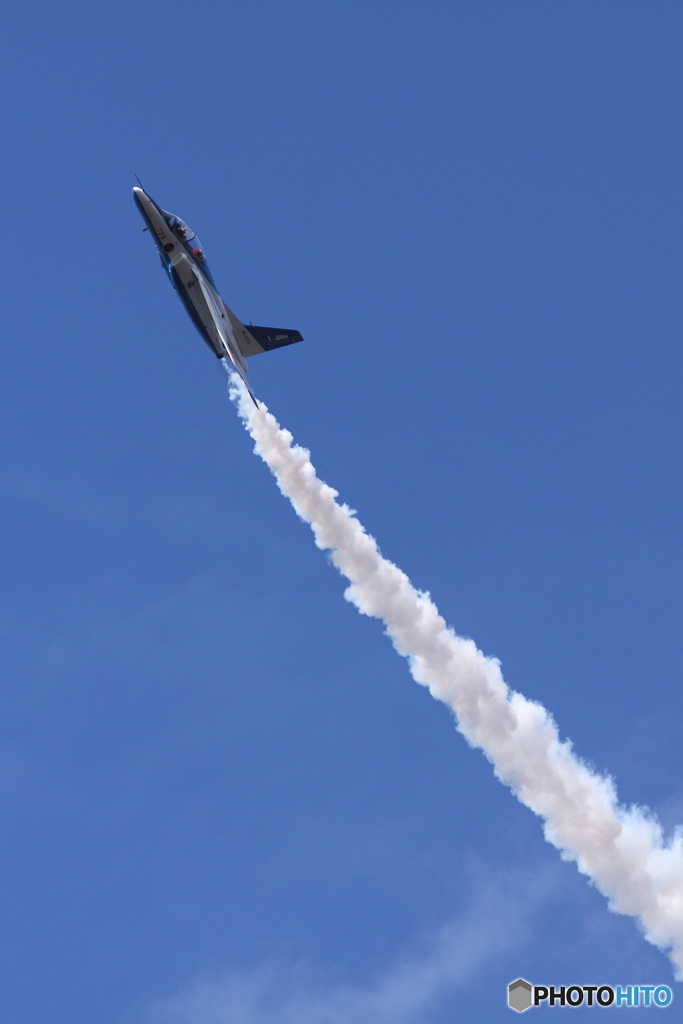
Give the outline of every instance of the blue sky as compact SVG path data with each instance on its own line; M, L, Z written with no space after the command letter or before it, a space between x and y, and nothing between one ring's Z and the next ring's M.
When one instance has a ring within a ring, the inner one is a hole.
M301 329L306 342L252 361L251 384L416 586L428 589L452 626L501 660L509 684L549 708L581 756L616 779L622 801L650 805L669 829L683 820L681 661L683 531L681 297L681 6L675 2L305 2L27 3L5 11L2 91L4 230L0 597L0 1018L24 1024L436 1024L507 1019L504 988L515 976L554 983L673 983L669 962L544 842L538 820L495 780L489 764L456 733L448 712L415 684L377 625L343 601L343 584L277 490L228 402L223 374L170 290L131 199L135 172L155 198L198 230L223 297L243 320Z

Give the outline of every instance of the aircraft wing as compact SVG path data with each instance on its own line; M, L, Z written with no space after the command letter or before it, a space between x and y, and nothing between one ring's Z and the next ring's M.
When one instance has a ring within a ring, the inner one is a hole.
M247 369L238 346L235 341L231 323L226 324L225 315L221 310L213 295L211 290L203 279L203 275L200 273L195 275L212 318L215 329L225 349L225 355L232 363L244 379Z
M247 369L238 346L236 346L234 339L235 335L231 321L230 311L225 308L230 326L229 332L225 320L225 315L221 310L212 292L204 280L202 273L194 273L194 277L198 283L224 350L224 358L228 359L241 378L254 404L258 407L258 403L247 380Z

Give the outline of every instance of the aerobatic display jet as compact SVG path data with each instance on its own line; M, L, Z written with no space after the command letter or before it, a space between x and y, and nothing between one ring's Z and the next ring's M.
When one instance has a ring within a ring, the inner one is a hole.
M187 224L175 215L160 208L141 187L133 187L133 193L136 204L152 236L159 251L162 264L197 330L219 359L227 359L240 376L254 399L246 379L247 369L245 358L304 340L299 331L244 325L226 305L217 290L198 237Z

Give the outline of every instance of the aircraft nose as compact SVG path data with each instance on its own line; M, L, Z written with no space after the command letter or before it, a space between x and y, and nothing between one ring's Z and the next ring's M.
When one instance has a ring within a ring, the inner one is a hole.
M134 200L139 209L144 212L148 212L153 205L151 200L142 187L135 186L132 190Z

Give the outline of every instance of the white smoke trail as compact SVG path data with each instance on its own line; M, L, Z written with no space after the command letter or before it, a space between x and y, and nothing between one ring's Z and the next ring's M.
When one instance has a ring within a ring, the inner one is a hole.
M283 494L289 499L298 515L312 527L317 547L329 551L332 562L351 583L344 595L364 614L381 619L396 650L408 659L412 677L453 710L458 729L472 746L480 748L492 764L497 777L512 790L519 800L544 820L544 836L605 894L613 911L638 918L649 942L669 952L679 978L683 978L683 836L678 830L667 844L658 821L646 809L620 806L612 779L595 774L574 753L570 742L560 740L554 719L544 707L507 688L498 661L481 653L472 640L459 637L447 625L427 593L417 591L399 568L381 556L375 540L365 532L352 510L336 501L338 493L318 478L306 450L294 444L292 435L280 426L265 406L255 407L238 377L231 375L230 395L255 443L255 451L271 469Z

